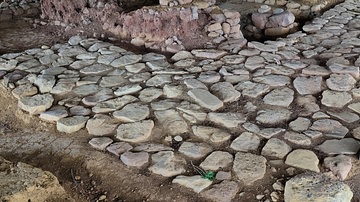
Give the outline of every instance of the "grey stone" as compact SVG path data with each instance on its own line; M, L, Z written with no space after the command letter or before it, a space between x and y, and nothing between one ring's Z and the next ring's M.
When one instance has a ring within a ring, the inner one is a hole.
M191 176L186 176L180 175L171 181L173 182L171 183L177 183L185 187L192 189L194 192L199 193L204 189L208 187L212 184L212 181L206 179L199 175Z
M120 157L121 160L125 165L130 166L140 167L148 163L149 159L149 154L146 152L140 152L136 153L127 151L128 152L123 153Z
M258 148L260 144L260 138L256 135L252 133L248 132L244 132L231 143L230 148L236 151L248 152L251 151L257 151Z
M281 75L265 75L267 76L255 77L253 80L253 81L265 84L273 87L277 87L284 86L290 84L291 81L289 77Z
M283 141L277 138L273 138L269 139L263 148L261 152L261 155L270 157L275 158L282 159L292 150L290 146Z
M40 75L35 79L34 84L35 85L40 89L38 90L42 93L45 93L50 92L55 84L56 80L55 81L55 76L47 75Z
M37 94L38 93L38 89L34 86L31 84L25 84L17 87L13 90L12 91L13 96L18 99L20 99L24 97L29 97Z
M184 90L184 88L182 86L178 85L170 85L166 84L163 88L164 95L168 98L175 98L179 97L183 94Z
M198 78L198 80L204 83L210 84L214 83L219 82L221 78L220 74L214 71L207 71L205 72L201 72Z
M155 102L151 102L151 104L150 104L152 109L155 110L167 110L172 108L176 106L177 103L173 101L167 100L162 100Z
M285 87L286 88L278 89L274 89L263 98L264 103L266 104L278 106L287 107L291 104L294 98L294 92L292 89Z
M196 101L194 102L196 102L203 107L209 109L213 111L215 111L220 108L223 107L223 102L220 100L215 96L208 91L203 89L191 89L193 90L188 91L188 95Z
M138 103L133 103L127 105L120 110L116 111L113 112L113 116L117 119L121 121L126 123L129 122L135 122L143 120L149 116L150 112L149 107L146 105L142 105Z
M290 131L286 131L284 135L284 139L295 144L305 146L310 146L311 144L312 143L310 138L305 135L295 132Z
M340 154L346 154L353 155L357 153L359 151L360 147L360 142L352 138L343 138L345 139L335 140L327 140L325 141L320 145L316 148L323 152L329 155Z
M148 168L151 172L157 174L167 177L171 177L185 172L185 170L184 166L186 163L185 159L184 159L180 157L176 157L172 151L161 151L151 156L152 161L152 165Z
M106 113L115 111L122 108L123 107L128 104L134 102L138 100L136 97L130 95L127 95L120 97L109 100L96 104L92 109L93 112L96 113Z
M113 62L112 61L110 65L114 67L120 67L133 64L138 62L141 61L142 57L142 55L125 55L121 57L117 59L116 58Z
M299 149L292 151L287 157L285 163L288 165L303 169L310 170L316 172L320 172L320 170L318 167L319 160L315 153L309 150Z
M280 109L265 109L257 112L256 121L259 121L260 123L267 124L272 124L272 125L284 122L288 120L289 120L291 113L292 112L286 109L278 108Z
M227 54L227 52L222 50L208 49L196 49L191 51L191 53L196 57L201 58L216 59L220 58L226 54Z
M18 102L18 107L23 110L28 112L32 115L35 114L39 114L45 111L51 107L54 101L54 99L52 95L48 94L40 94L30 97L25 97L21 98Z
M240 188L238 184L236 182L232 181L225 180L221 182L221 183L213 185L210 189L203 192L200 194L210 201L211 200L212 201L231 202L236 196L236 195Z
M208 171L208 170L217 171L217 170L227 168L233 161L233 157L230 153L221 151L215 151L206 157L206 158L200 165L201 168Z
M239 180L246 185L250 185L257 180L262 179L264 176L266 172L266 165L267 159L262 156L257 155L249 153L247 153L237 152L233 163L233 171L236 175Z
M350 112L345 111L341 112L333 112L327 111L328 114L343 121L347 123L352 123L358 121L360 118L357 114ZM348 107L350 108L349 105Z
M131 150L133 147L129 144L125 142L116 142L111 144L105 149L109 152L117 156L119 156L124 153Z
M198 80L196 79L186 79L185 81L184 79L184 84L190 89L203 89L208 90L208 89L205 84L204 84Z
M118 89L114 91L114 94L117 96L122 96L124 95L133 94L140 91L141 89L142 91L142 87L138 84L128 84L130 85L126 85L116 88Z
M198 159L204 157L212 151L212 147L204 143L185 142L183 142L179 148L179 150L178 151L186 156L190 157L191 158Z
M192 130L195 136L200 138L204 140L209 140L213 143L222 143L230 139L231 135L228 133L220 129L212 127L204 126L194 126L193 125Z
M349 74L331 74L329 79L326 80L326 83L329 88L329 89L337 91L347 91L351 90L354 86L356 82L356 80Z
M99 137L97 138L92 138L89 142L90 145L94 148L98 150L102 150L100 151L106 150L104 149L114 141L108 137Z
M55 122L62 118L69 116L68 115L68 113L65 107L59 106L51 108L50 109L46 111L41 113L39 117L40 119L51 122Z
M299 117L293 121L289 123L289 126L292 130L297 131L304 131L308 129L311 124L311 121L308 119L303 117Z
M350 93L344 92L340 92L336 91L324 90L322 94L322 98L321 103L324 105L329 107L342 108L353 99Z
M313 76L309 77L296 77L293 83L294 86L298 93L302 95L311 94L315 94L321 92L322 86L322 77L318 76Z
M285 129L281 128L263 128L265 129L261 129L257 134L264 138L269 139L272 137L284 132L285 131L286 131Z
M151 102L156 99L160 97L160 96L164 94L163 93L162 89L155 88L153 87L149 87L151 88L146 88L141 91L139 97L139 99L143 102L147 102L145 103Z
M136 143L145 141L149 139L151 135L153 127L154 127L154 122L151 120L146 120L142 121L133 123L121 124L117 129L115 137L120 140L123 141Z
M349 186L342 182L338 181L334 181L322 174L315 173L311 172L307 172L296 176L286 182L284 196L284 201L339 201L350 202L353 196L353 194Z
M101 114L97 114L92 118L87 121L86 128L88 132L90 135L101 136L109 135L114 133L118 125L117 121L109 116L107 115Z
M322 119L314 122L310 128L310 129L322 132L323 133L327 136L338 138L342 138L347 134L349 130L339 122L334 120L328 119Z
M151 78L148 81L147 79L146 86L162 87L160 86L163 86L165 84L173 82L172 81L171 76L169 75L155 75L155 76Z
M83 107L84 106L74 106L72 107L71 107L69 111L70 111L70 115L73 116L87 116L91 114L91 109Z
M162 144L150 143L140 143L139 145L132 149L132 151L139 151L152 152L167 151L171 151L175 150L173 148Z
M242 91L242 95L252 98L256 98L261 95L269 91L270 89L269 85L264 84L256 83L250 81L247 81L240 83L234 87L237 88L235 89Z
M126 70L132 73L138 73L145 69L146 69L146 65L143 63L134 63L136 64L126 65L125 68Z
M85 96L93 94L99 91L100 89L101 88L97 85L93 84L89 84L85 85L79 86L73 89L72 92L79 96Z
M187 124L179 114L178 112L173 109L169 109L169 110L156 111L154 112L155 116L159 121L162 125L165 130L169 132L168 133L172 135L176 135L188 132L188 128Z
M67 117L59 119L56 124L57 130L61 132L69 133L73 133L83 128L84 128L86 123L89 118L88 117L80 116L75 116L71 117Z
M349 173L352 167L352 161L350 157L343 155L337 155L339 156L331 157L326 157L324 160L324 167L331 170L332 173L341 180L345 180Z
M216 113L212 112L208 114L207 119L210 121L223 126L227 128L235 128L239 126L239 124L244 123L246 120L246 116L240 113Z
M231 83L227 82L220 82L211 86L211 91L224 102L232 102L238 100L238 99L241 95L241 93L236 90L235 89Z

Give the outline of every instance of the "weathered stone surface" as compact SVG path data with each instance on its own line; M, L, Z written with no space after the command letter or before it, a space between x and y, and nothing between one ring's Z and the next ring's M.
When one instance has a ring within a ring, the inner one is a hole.
M261 123L268 124L272 124L272 125L287 121L290 117L291 113L292 112L286 109L278 108L280 109L263 109L265 110L258 111L256 119L258 121Z
M100 151L106 150L104 149L114 141L108 137L99 137L97 138L92 138L89 142L90 145L94 148L98 150L102 150Z
M145 120L143 121L125 124L121 124L117 129L117 133L115 137L120 140L128 142L132 142L136 143L146 141L151 136L152 130L154 126L154 122L151 120Z
M128 143L124 142L116 142L111 144L105 149L109 152L117 156L120 156L121 154L131 150L132 149L134 148Z
M233 161L233 157L230 153L221 151L215 151L206 157L206 158L200 165L201 168L205 170L209 170L216 171L219 169L228 167Z
M334 120L328 119L322 119L314 122L310 128L310 129L322 132L323 133L328 136L338 138L342 138L347 134L349 130L339 122Z
M359 151L360 147L360 142L352 138L343 138L345 139L335 140L327 140L325 141L320 145L316 148L323 152L329 155L340 154L347 154L351 155L355 154Z
M286 131L284 135L284 139L290 142L298 145L307 146L311 145L311 139L305 135L296 132L290 131Z
M18 102L18 107L23 110L28 112L33 115L34 114L39 114L45 111L51 107L54 100L53 96L49 94L39 94L31 97L25 97L21 98Z
M261 155L270 157L282 159L283 158L292 150L290 146L283 141L277 138L273 138L269 139L263 148L261 152Z
M71 117L68 117L62 118L57 121L56 126L58 131L68 133L72 133L77 131L85 127L85 125L88 119L88 117L80 116L75 116Z
M292 130L297 131L304 131L308 129L311 124L311 121L309 119L301 117L298 117L297 119L289 123L289 126Z
M353 194L349 186L342 182L338 181L334 181L322 174L307 172L309 173L304 173L296 176L286 182L284 196L284 200L287 201L339 201L350 202L353 196Z
M196 103L205 108L215 111L220 108L223 107L223 102L218 98L209 92L209 91L201 89L193 89L189 91L188 90L188 95L192 98L193 98Z
M291 81L289 77L281 75L267 75L265 76L255 77L253 80L253 81L265 84L273 87L277 87L284 86L290 84L290 80Z
M208 199L210 201L216 201L221 202L219 201L226 202L230 202L235 198L237 193L239 190L239 186L236 182L232 181L225 180L220 183L212 186L209 190L204 191L201 195Z
M2 157L0 157L0 164L2 168L0 172L0 179L1 177L0 186L0 200L3 201L47 201L74 201L66 192L57 179L56 176L51 173L21 162L15 163L8 161Z
M294 91L291 89L286 87L286 88L279 89L275 89L266 95L265 96L263 99L264 103L277 106L288 107L292 102L294 98Z
M92 109L93 112L96 113L106 113L118 110L119 109L130 103L137 101L137 98L133 96L129 95L125 95L125 96L120 97L109 100L96 104Z
M40 119L51 122L55 122L62 118L69 116L68 115L68 113L65 107L59 106L55 106L46 111L41 113L39 117Z
M146 88L140 92L139 99L143 102L147 102L147 103L152 101L156 99L162 95L163 93L162 89L157 89L159 88L150 87L152 88Z
M125 123L130 122L135 122L143 120L149 116L150 112L149 107L146 105L142 105L138 103L132 103L127 105L120 110L113 112L114 119L115 118Z
M212 184L212 181L206 179L199 175L191 176L186 176L180 175L171 181L173 182L171 183L176 183L191 189L197 193L199 193L204 189L208 187Z
M204 58L213 59L217 59L225 55L227 52L222 50L208 49L198 49L196 50L192 50L191 52L195 57Z
M137 152L139 153L129 152L130 151L123 153L120 157L121 160L125 165L130 166L140 167L148 163L149 159L149 154L146 152Z
M210 121L228 128L235 128L239 126L239 124L244 123L246 120L246 116L240 113L220 113L210 112L212 113L208 113L207 119Z
M176 157L172 151L161 151L151 156L152 161L152 165L148 168L151 172L157 174L167 177L178 175L185 172L185 168L184 166L186 163L185 159L184 159L180 157Z
M241 95L241 93L236 90L235 89L231 83L227 82L220 82L211 86L211 91L224 102L232 102L237 100Z
M311 94L315 94L321 92L322 86L322 77L318 76L314 76L310 77L297 77L293 82L293 84L298 93L302 95Z
M242 95L253 98L256 98L261 95L269 91L270 88L269 85L259 83L255 83L250 81L247 81L240 83L234 87L237 88L235 89L242 91Z
M133 55L129 54L131 55L125 55L119 58L114 60L110 65L114 67L120 67L133 64L138 62L142 59L142 55Z
M178 112L173 109L168 109L170 110L165 110L155 111L154 113L156 117L162 125L164 129L170 133L172 135L176 135L188 132L188 128L187 124L184 120L179 114Z
M331 157L326 157L324 160L324 167L325 167L331 170L332 173L341 180L345 180L350 171L352 167L352 161L350 157L343 155L337 155L339 156Z
M260 144L260 138L256 135L252 133L248 132L244 132L231 143L230 148L234 149L232 150L240 151L244 152L255 151L257 150Z
M34 86L31 84L24 84L26 85L21 85L15 88L12 92L13 96L18 99L25 97L30 97L37 94L38 93L38 89Z
M320 170L318 167L319 160L315 153L309 150L299 149L292 151L287 157L285 163L288 165L303 169L310 170L316 172L320 172Z
M341 112L333 112L327 111L328 114L336 118L340 119L340 120L348 123L352 123L358 121L360 118L357 114L350 112L345 111ZM349 105L348 107L350 108Z
M204 143L185 142L183 142L179 148L179 152L191 158L197 159L200 158L204 157L212 151L212 147Z
M87 121L86 128L89 134L92 135L99 136L103 136L108 135L114 133L118 125L117 121L109 116L107 115L101 114L97 114L92 118Z
M193 125L192 130L195 136L205 140L209 140L213 143L222 143L230 139L231 135L228 133L220 129L212 127L204 126L194 126Z
M235 158L233 164L233 170L235 173L238 179L243 183L247 185L250 185L255 181L263 178L266 172L266 162L267 160L263 156L255 155L256 154L238 152L237 154L236 152Z
M352 100L352 97L350 93L344 92L333 91L329 90L325 90L322 94L322 98L321 103L326 106L331 107L341 108L343 107Z
M142 143L131 150L133 151L139 151L152 152L167 151L171 151L175 150L173 148L162 144L150 143Z

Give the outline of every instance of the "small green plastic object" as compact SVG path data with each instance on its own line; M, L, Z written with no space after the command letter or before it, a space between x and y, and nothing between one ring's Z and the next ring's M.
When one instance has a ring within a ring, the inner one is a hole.
M195 166L191 161L191 164L196 171L204 178L209 180L212 181L215 179L215 172L213 171L209 171L207 172L201 168L197 166Z

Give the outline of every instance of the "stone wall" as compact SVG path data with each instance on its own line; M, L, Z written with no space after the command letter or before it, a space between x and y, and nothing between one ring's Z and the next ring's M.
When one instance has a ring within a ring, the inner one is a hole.
M102 24L102 29L113 34L119 38L128 40L135 45L141 46L144 45L149 48L172 52L176 52L188 48L190 49L202 47L206 44L213 41L215 34L209 35L207 28L220 20L210 12L219 9L219 14L224 16L223 12L218 7L214 6L215 0L196 0L198 1L186 0L173 1L163 0L159 1L160 5L152 6L146 6L130 12L125 12L118 1L112 0L105 1L101 0L94 1L86 0L73 1L69 0L60 0L55 2L51 0L43 0L41 4L42 14L42 18L52 21L56 21L77 26L90 26L97 23ZM240 14L238 13L228 17L224 17L224 20L231 21L228 28L231 29L231 33L217 33L215 42L219 43L225 40L234 38L238 39L243 38L240 29L239 22Z
M32 17L36 16L40 14L40 5L39 0L3 0L0 4L0 21L3 21L13 19L13 18L21 16L26 17Z

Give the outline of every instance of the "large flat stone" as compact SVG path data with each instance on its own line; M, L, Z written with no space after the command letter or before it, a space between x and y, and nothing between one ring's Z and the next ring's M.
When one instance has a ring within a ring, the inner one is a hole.
M188 95L192 98L193 98L196 103L205 108L215 111L220 108L223 107L223 102L218 98L212 94L208 91L203 89L193 89L189 91L188 90Z

